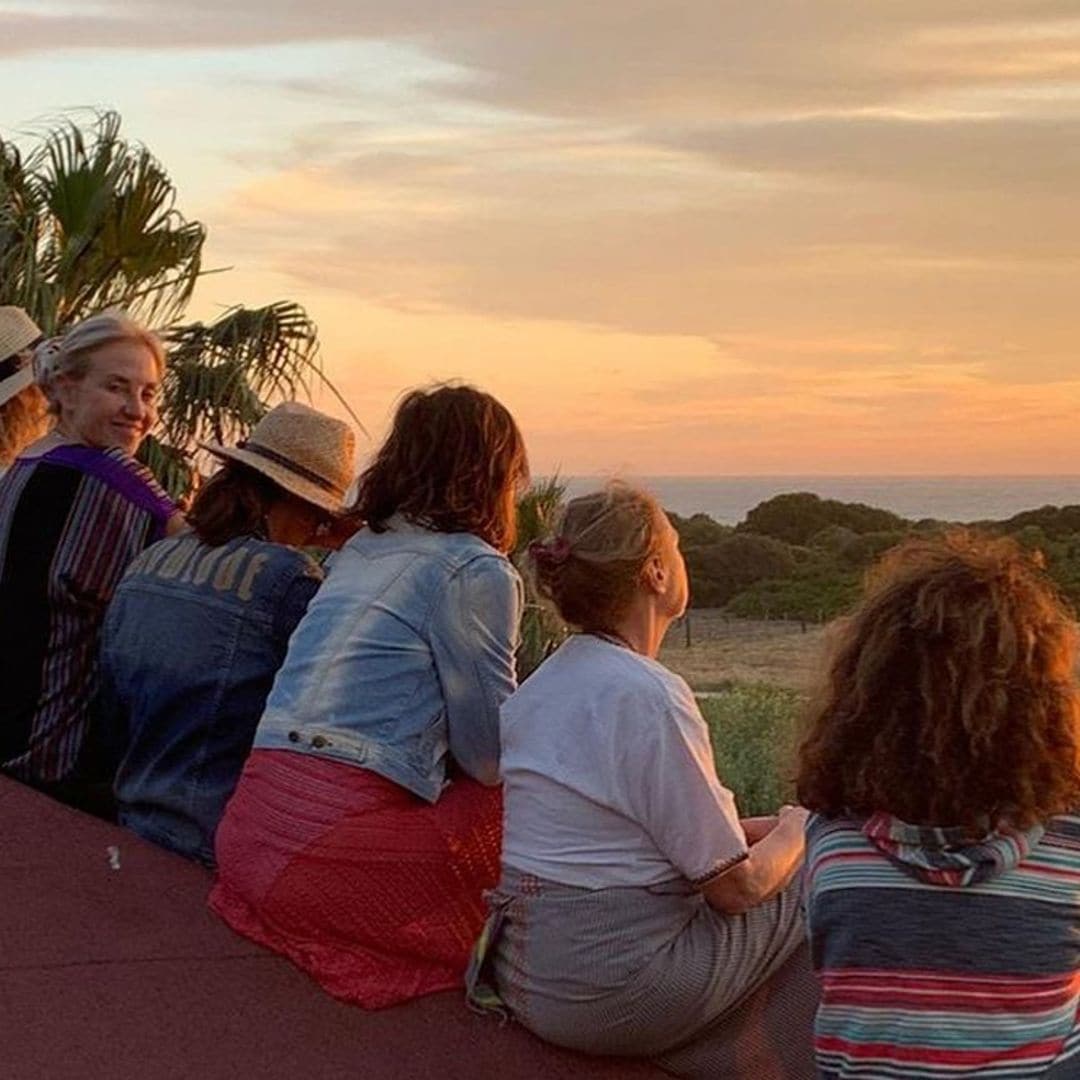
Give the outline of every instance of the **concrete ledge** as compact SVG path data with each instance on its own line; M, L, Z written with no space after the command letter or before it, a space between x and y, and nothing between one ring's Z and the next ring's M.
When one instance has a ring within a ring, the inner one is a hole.
M583 1057L546 1045L517 1026L471 1015L458 993L436 994L390 1010L368 1012L336 1002L287 962L231 933L204 907L210 881L208 872L125 831L69 809L14 782L0 778L0 1074L7 1080L246 1080L295 1080L299 1078L405 1080L422 1077L468 1080L489 1077L526 1080L646 1078L665 1075L646 1063Z

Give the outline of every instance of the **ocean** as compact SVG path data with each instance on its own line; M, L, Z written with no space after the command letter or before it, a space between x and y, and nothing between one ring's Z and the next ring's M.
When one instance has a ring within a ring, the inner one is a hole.
M750 509L774 495L791 492L813 492L818 496L884 508L912 520L927 518L953 522L1005 519L1019 512L1048 505L1080 504L1080 476L818 476L795 476L643 477L635 479L656 494L665 508L685 516L702 511L722 524L737 525ZM596 488L604 479L596 477L565 477L570 495Z

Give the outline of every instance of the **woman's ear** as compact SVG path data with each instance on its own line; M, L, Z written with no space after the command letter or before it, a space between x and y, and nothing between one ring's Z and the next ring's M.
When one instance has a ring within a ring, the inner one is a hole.
M667 585L667 571L659 554L655 553L648 558L642 571L642 578L648 590L658 595L664 593Z

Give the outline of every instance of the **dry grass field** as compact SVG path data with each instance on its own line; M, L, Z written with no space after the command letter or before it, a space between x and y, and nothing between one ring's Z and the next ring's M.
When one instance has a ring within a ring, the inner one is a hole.
M794 622L748 620L730 618L715 610L697 609L689 613L690 646L686 646L687 630L683 620L673 625L663 645L660 658L664 664L684 677L694 689L703 691L719 689L733 683L762 683L803 691L809 687L819 671L826 632L824 626Z

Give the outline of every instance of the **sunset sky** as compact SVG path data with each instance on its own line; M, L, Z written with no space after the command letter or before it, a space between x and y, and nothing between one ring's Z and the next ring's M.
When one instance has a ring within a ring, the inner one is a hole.
M321 329L325 367L377 438L404 386L460 376L498 394L520 419L536 472L668 474L841 473L1080 473L1080 9L1055 0L564 0L0 0L0 128L16 136L69 106L112 106L172 172L184 212L208 225L207 265L235 267L202 282L191 314L209 318L223 305L291 298L304 303Z

